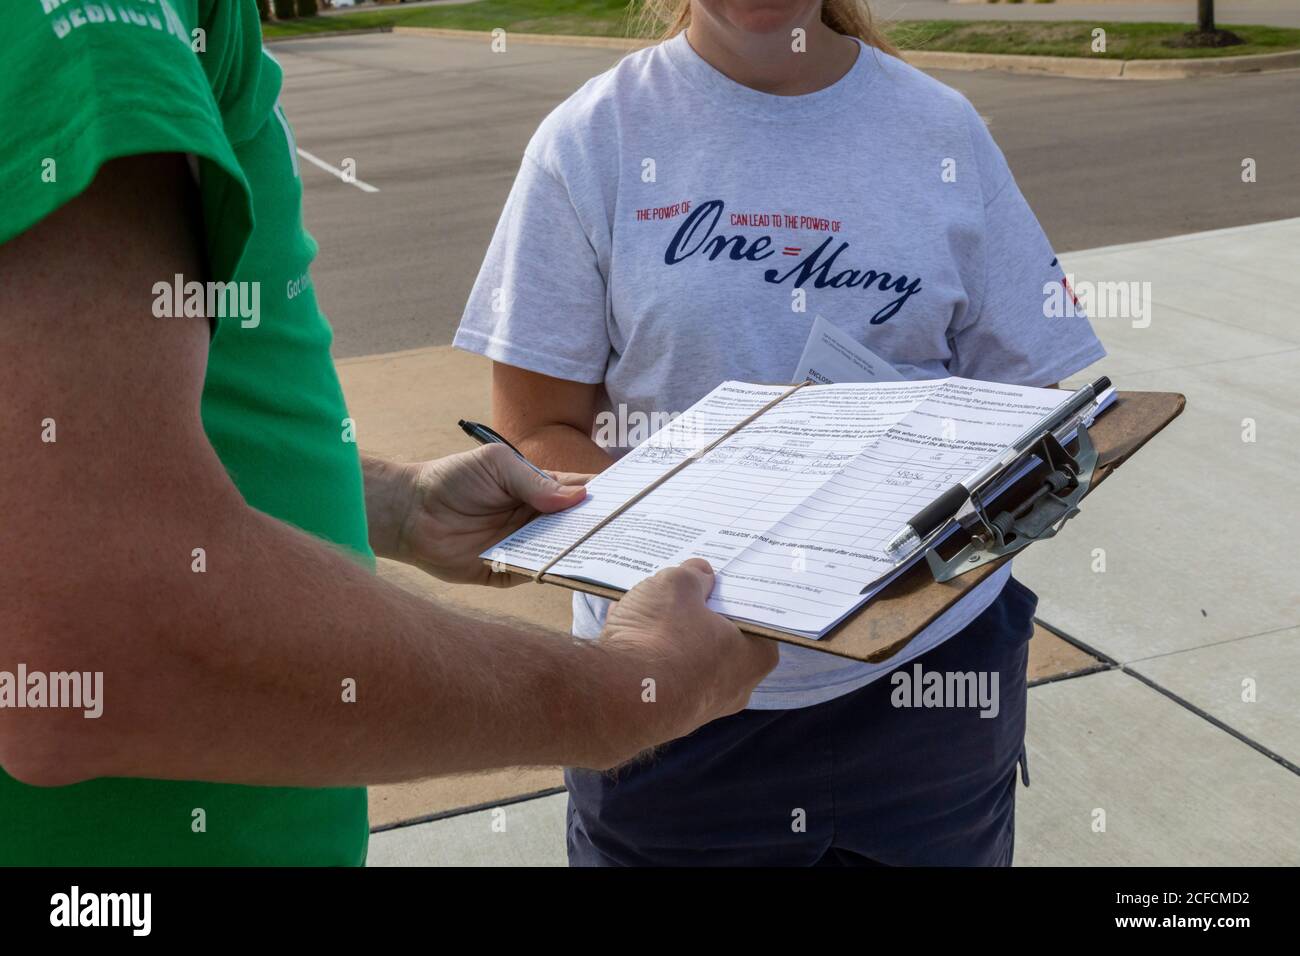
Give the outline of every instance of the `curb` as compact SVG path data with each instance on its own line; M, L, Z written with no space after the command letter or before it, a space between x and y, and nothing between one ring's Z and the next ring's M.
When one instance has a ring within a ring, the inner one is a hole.
M1123 79L1125 61L1112 59L1034 55L993 54L916 50L903 52L907 63L921 69L946 69L967 71L997 70L1017 74L1048 75L1075 78L1098 79Z
M1126 62L1123 73L1123 79L1161 79L1271 72L1300 68L1300 51L1286 51L1277 53L1215 58L1164 60L1136 60Z
M1276 53L1226 57L1187 58L1160 60L1119 60L1098 58L966 53L935 51L905 51L906 60L916 67L975 71L992 69L1021 74L1050 75L1078 78L1128 79L1133 80L1189 78L1267 72L1300 68L1300 50Z
M393 32L394 28L390 25L358 29L334 31L328 30L277 37L263 37L263 44L269 44L302 40L317 39L324 37L343 37Z
M1120 60L1099 58L1004 54L991 54L914 50L904 51L905 61L921 69L946 69L967 71L998 70L1011 73L1093 79L1172 79L1268 72L1300 68L1300 50L1230 57L1187 58L1160 60ZM653 45L651 40L619 37L529 34L515 32L508 37L513 42L626 50L630 51ZM486 32L438 28L395 26L391 31L398 34L486 40L492 35Z

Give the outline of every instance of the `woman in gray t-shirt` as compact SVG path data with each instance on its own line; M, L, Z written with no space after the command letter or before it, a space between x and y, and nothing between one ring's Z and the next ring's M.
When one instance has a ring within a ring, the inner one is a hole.
M1044 299L1065 280L1054 254L979 115L963 96L897 59L857 0L787 0L756 7L731 0L649 3L672 35L588 82L544 121L530 142L454 342L494 360L494 424L544 468L596 473L659 423L690 406L724 379L789 382L815 317L820 314L913 380L952 375L1033 385L1056 384L1105 354L1085 318L1048 315ZM1007 567L991 576L887 663L868 665L783 645L781 664L751 697L750 709L663 749L654 760L611 778L570 771L570 858L576 863L1010 862L1011 772L1023 749L1024 660L1034 599ZM972 719L970 709L924 713L888 704L892 673L940 662L965 671L1003 667L998 716ZM901 792L927 827L895 845L875 835ZM595 638L608 603L577 594L574 633Z

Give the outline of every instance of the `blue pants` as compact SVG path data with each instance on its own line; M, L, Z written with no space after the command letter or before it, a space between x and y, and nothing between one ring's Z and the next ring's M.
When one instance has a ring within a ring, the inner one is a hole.
M992 604L954 638L855 692L818 705L792 710L747 710L712 723L655 751L651 756L607 774L569 769L565 778L569 794L567 840L570 866L1010 865L1013 849L1016 764L1023 772L1027 657L1037 596L1013 577ZM984 672L987 688L998 674L998 715L981 718L979 705L923 707L911 691L904 696L914 707L897 706L905 688L892 678L904 672L914 679L918 661L923 673Z

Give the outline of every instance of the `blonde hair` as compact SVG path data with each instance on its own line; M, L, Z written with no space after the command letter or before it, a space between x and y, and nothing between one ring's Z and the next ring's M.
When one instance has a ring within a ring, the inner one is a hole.
M858 38L868 45L894 55L899 55L897 48L875 24L867 0L822 0L821 21L837 33ZM690 21L690 0L640 0L640 11L638 19L644 32L649 35L658 30L660 40L668 39L685 29Z

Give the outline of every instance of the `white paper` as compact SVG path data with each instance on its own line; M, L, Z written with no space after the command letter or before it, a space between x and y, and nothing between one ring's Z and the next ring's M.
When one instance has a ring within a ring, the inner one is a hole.
M554 566L552 573L626 590L658 570L695 556L707 559L719 576L709 605L724 615L818 637L867 599L900 564L884 550L886 542L924 505L993 457L1070 396L1071 392L946 378L936 380L805 386L654 490ZM675 466L787 389L728 381L588 484L589 498L571 510L539 517L483 556L537 571L601 520Z
M902 381L904 377L891 365L848 334L817 314L792 382L809 380L821 384L856 382Z

